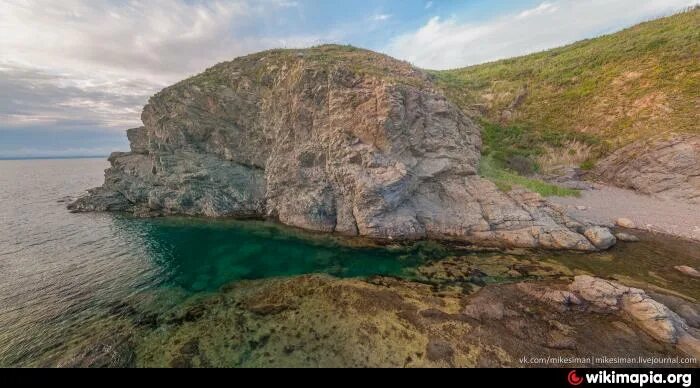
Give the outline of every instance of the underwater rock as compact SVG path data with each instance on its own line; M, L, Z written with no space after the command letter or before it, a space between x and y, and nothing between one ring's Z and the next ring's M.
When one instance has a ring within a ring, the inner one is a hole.
M629 242L638 242L640 241L639 237L636 236L631 234L622 232L619 232L615 234L615 236L618 241Z
M700 342L696 337L689 332L689 327L683 318L666 306L653 299L641 289L627 287L615 282L586 275L575 276L574 282L569 286L571 291L577 293L583 299L595 306L596 310L602 312L620 312L648 334L661 341L672 344L683 344L683 351L690 351L692 356L696 356L700 354L694 350Z
M573 349L581 353L616 352L653 356L683 354L674 344L660 343L647 335L640 335L642 329L636 324L625 330L619 329L619 317L615 314L598 315L586 310L584 300L565 309L559 308L554 301L562 302L571 297L562 282L527 282L536 290L558 290L561 297L536 298L522 291L526 284L490 284L474 292L451 291L449 282L432 285L386 277L376 277L369 279L339 279L316 274L294 277L241 282L207 298L198 298L182 307L184 311L192 309L192 304L206 306L207 313L195 321L173 324L146 333L137 351L138 366L239 366L298 367L303 366L340 367L412 367L527 366L518 362L521 357L533 354L568 354ZM294 306L274 314L261 315L248 310L248 306L271 305ZM679 336L677 346L685 343L685 337Z
M700 271L699 271L692 267L686 265L682 265L680 266L675 266L674 268L680 272L689 276L696 278L700 278Z

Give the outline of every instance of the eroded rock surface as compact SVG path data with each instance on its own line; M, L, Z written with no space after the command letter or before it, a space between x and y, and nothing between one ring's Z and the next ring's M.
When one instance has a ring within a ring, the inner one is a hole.
M650 356L670 356L683 354L673 344L657 341L634 325L626 326L616 314L601 315L584 310L572 294L554 287L540 298L537 289L547 289L547 284L512 284L490 285L468 294L445 285L430 285L380 277L365 280L353 279L341 280L323 276L310 275L295 278L239 283L217 295L194 301L175 311L160 330L150 333L136 351L138 366L170 366L377 367L454 367L545 366L521 362L522 358L540 354L570 356L600 352L611 355L636 354ZM194 319L183 319L192 309L198 312ZM567 303L569 308L560 308L553 303ZM273 309L261 306L279 306Z
M633 322L654 338L667 343L674 344L687 353L695 357L700 356L700 341L697 335L684 319L670 308L647 295L644 290L628 287L615 282L586 275L581 275L576 277L574 281L570 286L570 290L593 305L600 312L622 312Z
M538 247L561 249L592 250L596 249L581 233L585 227L532 193L517 191L506 194L477 175L481 143L479 127L434 88L428 75L405 63L371 52L334 45L305 50L275 50L248 56L214 66L203 73L161 91L151 98L142 115L143 127L128 130L131 152L111 154L104 185L69 206L76 211L126 211L142 216L181 214L217 217L265 217L305 229L389 239L454 239L492 246Z
M692 203L700 203L700 136L692 134L675 134L648 140L638 141L620 149L598 163L595 170L596 174L619 187L630 188L643 193L652 194L668 199L678 199Z

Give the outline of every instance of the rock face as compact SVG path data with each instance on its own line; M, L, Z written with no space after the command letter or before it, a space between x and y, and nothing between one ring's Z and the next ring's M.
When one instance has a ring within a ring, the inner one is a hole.
M143 127L127 130L132 152L111 154L104 185L69 206L76 211L123 211L142 216L181 214L188 215L271 218L285 224L313 230L388 239L410 239L429 238L454 239L486 245L591 250L596 248L579 232L586 228L532 193L517 190L506 194L477 175L481 144L479 128L433 87L429 76L407 64L376 53L339 46L324 46L306 50L273 50L219 64L194 77L167 88L151 98L142 113Z
M687 353L695 357L700 356L700 341L684 319L665 305L651 298L643 290L624 286L618 283L586 275L575 276L574 282L568 288L590 303L598 310L602 312L614 312L619 311L625 314L632 321L651 336L666 343L674 344Z
M677 134L633 143L616 151L596 165L595 173L603 179L620 187L629 188L648 194L653 194L668 199L678 199L693 203L700 203L700 135L686 134Z

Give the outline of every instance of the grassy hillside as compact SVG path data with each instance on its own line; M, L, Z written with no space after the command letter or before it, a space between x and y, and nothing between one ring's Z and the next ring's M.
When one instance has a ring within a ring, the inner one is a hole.
M481 117L484 122L485 163L486 175L498 168L509 168L525 175L534 171L552 171L562 166L592 167L597 159L624 145L641 138L671 132L700 132L700 7L669 17L640 24L614 34L531 55L454 70L432 72L449 97L465 111Z

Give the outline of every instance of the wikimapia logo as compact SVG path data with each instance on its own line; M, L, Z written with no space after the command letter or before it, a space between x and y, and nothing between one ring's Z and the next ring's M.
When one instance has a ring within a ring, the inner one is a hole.
M572 386L578 386L584 383L584 381L588 384L636 384L643 388L645 384L679 384L683 387L690 387L692 384L692 374L688 373L654 373L652 370L647 373L618 373L614 371L610 372L606 371L601 371L594 373L584 373L582 378L577 374L575 370L571 370L567 376L568 383Z

